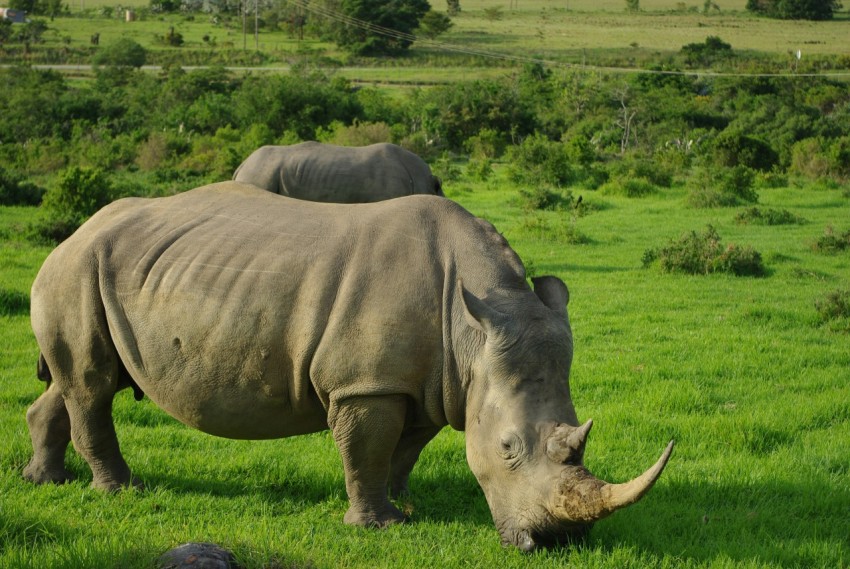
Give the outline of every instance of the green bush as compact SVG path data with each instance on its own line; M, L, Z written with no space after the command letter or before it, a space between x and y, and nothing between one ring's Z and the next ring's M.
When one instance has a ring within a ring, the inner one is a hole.
M519 145L510 147L508 151L508 176L513 183L533 185L549 185L559 187L567 185L574 180L575 175L566 146L562 143L552 141L540 134L534 134L524 139Z
M599 192L608 195L620 195L628 197L641 197L653 194L658 192L658 188L648 180L641 178L634 178L630 179L616 179L599 186Z
M117 67L140 68L145 64L147 57L146 49L131 38L123 37L118 39L113 43L100 49L93 58L94 65Z
M574 203L574 199L571 192L568 190L564 193L539 186L532 189L520 189L518 202L521 208L526 211L534 211L538 210L557 211L571 209Z
M723 245L720 237L714 227L710 225L701 233L691 231L684 234L678 239L672 241L665 247L645 250L642 260L644 267L648 267L658 262L662 271L701 275L715 273L724 273L740 276L764 276L766 272L760 253L749 246L740 246L735 244Z
M481 181L485 181L489 179L493 173L492 161L488 158L472 158L467 162L466 169L466 175L473 180Z
M752 169L766 172L771 170L779 161L779 157L776 151L767 143L760 139L748 135L736 130L725 130L713 141L712 150L715 164L724 167L744 166Z
M33 183L25 180L20 176L13 172L7 170L0 166L0 205L38 205L41 201L45 190Z
M824 231L824 234L813 244L812 249L818 253L833 254L838 253L850 249L850 230L837 234L832 226L827 226Z
M695 187L690 190L687 200L689 205L697 208L726 207L758 202L758 195L754 188L755 174L751 169L740 165L732 168L706 169L697 172L693 183Z
M780 210L771 208L762 209L757 207L750 207L738 213L735 218L735 221L740 224L771 225L778 225L801 224L807 223L805 219L784 209Z
M56 242L61 242L73 233L85 220L114 199L113 185L105 170L84 168L74 166L61 173L56 186L52 187L45 193L42 203L43 217L30 230L32 236L37 240L46 240Z
M815 305L821 323L836 325L844 331L850 332L850 289L837 289L816 300Z

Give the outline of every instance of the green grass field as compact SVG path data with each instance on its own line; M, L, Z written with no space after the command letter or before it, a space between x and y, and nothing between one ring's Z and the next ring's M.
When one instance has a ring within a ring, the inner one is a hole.
M832 72L849 70L846 33L848 13L839 12L835 21L823 22L773 20L753 17L743 9L746 2L718 3L719 9L703 15L701 3L658 0L642 2L640 13L627 13L623 0L577 0L554 3L544 0L532 0L513 3L496 0L473 0L462 2L462 12L453 19L454 27L435 41L415 44L410 57L383 62L374 67L341 71L354 80L396 83L457 81L457 73L447 72L446 67L462 67L462 77L478 76L517 64L515 59L531 57L561 65L584 65L590 67L636 67L674 55L686 44L704 42L709 35L722 38L739 54L766 54L774 58L774 72L816 72L824 69L826 57ZM99 33L101 48L121 37L130 37L155 53L174 50L183 65L205 64L213 54L227 65L237 60L233 53L258 50L268 56L264 65L273 68L300 61L319 61L332 57L344 63L348 58L332 44L308 37L300 41L283 31L261 30L256 40L251 32L244 35L240 21L223 18L215 21L208 15L147 15L136 21L124 22L123 11L115 9L111 17L59 17L49 23L50 30L45 36L47 46L60 53L69 48L88 50L92 34ZM118 5L110 0L83 0L67 4L72 15L104 6L114 9ZM183 36L185 43L181 48L167 48L161 39L172 28ZM149 2L134 0L121 4L124 8L148 6ZM79 51L79 63L88 62L88 51ZM479 57L463 56L460 52L486 53ZM498 18L491 17L493 8L501 10ZM799 49L803 58L798 62L794 56Z
M28 288L49 248L30 245L17 237L36 209L0 207L0 287L4 308L0 327L0 568L150 567L157 554L186 541L211 541L232 549L247 567L586 567L837 568L850 566L850 338L847 320L821 324L814 302L835 289L850 289L850 252L824 256L811 248L829 224L839 231L850 229L850 198L846 189L818 185L760 190L760 207L785 208L807 220L802 224L776 226L738 225L735 208L701 210L686 208L684 188L667 189L651 197L632 199L581 192L594 210L575 220L569 212L525 213L517 204L517 190L500 177L486 183L448 182L447 195L498 226L534 273L559 275L571 288L570 312L576 341L571 387L580 420L595 419L585 462L597 475L616 482L631 478L651 464L671 438L678 442L666 473L642 502L598 523L585 545L526 556L501 547L483 496L465 462L463 434L447 430L427 447L411 478L411 524L380 531L354 529L341 524L347 506L341 462L328 433L276 441L255 442L219 440L181 426L146 401L137 404L126 391L116 398L115 417L124 455L148 489L108 496L87 487L92 477L83 461L70 449L67 461L80 480L67 486L34 487L20 478L31 449L23 415L44 386L35 378L36 347L26 313ZM641 267L642 252L711 223L726 242L752 246L762 253L769 275L763 278L666 274ZM588 243L574 246L557 238L572 224Z

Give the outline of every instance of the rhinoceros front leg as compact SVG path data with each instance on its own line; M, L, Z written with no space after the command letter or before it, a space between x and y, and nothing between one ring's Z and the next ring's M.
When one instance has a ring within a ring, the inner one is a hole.
M369 527L382 527L404 521L404 515L388 500L387 487L393 453L404 426L406 403L404 396L350 397L336 404L331 411L333 435L343 461L347 490L350 506L343 519L348 524Z
M64 483L75 478L64 466L65 451L71 440L71 429L69 416L64 401L58 388L53 384L41 395L29 409L26 416L33 447L33 457L23 471L24 478L38 484L51 483Z
M409 493L408 484L409 476L423 449L439 432L441 427L414 427L403 433L393 454L389 488L391 497L398 498Z

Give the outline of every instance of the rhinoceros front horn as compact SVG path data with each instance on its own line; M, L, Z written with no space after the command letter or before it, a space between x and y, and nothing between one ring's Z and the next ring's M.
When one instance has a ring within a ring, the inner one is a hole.
M674 441L670 442L656 463L640 476L628 482L620 484L611 484L596 478L583 466L566 466L562 475L558 490L554 514L566 522L580 524L590 524L607 516L619 509L637 502L650 490L663 471L672 453Z

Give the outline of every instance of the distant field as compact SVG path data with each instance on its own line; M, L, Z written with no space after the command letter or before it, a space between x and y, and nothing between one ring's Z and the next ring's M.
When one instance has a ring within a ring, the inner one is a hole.
M621 59L655 57L676 52L685 44L705 41L708 36L718 36L739 51L755 51L788 56L791 65L793 54L800 49L805 65L806 55L850 55L847 14L840 14L841 19L831 22L780 21L753 17L744 10L745 1L718 2L719 10L707 15L700 14L702 3L693 1L653 0L641 2L640 13L626 13L624 0L568 0L557 2L542 0L518 0L513 6L509 0L467 0L461 2L462 12L453 19L455 26L436 43L515 56L532 56L547 59L567 58L571 62L597 63L602 55L617 52ZM59 18L50 24L59 31L59 36L86 43L94 31L101 32L101 45L120 36L132 37L144 45L150 43L154 35L164 35L171 26L186 36L186 48L230 49L255 48L253 35L244 39L239 25L229 29L213 24L206 15L198 15L191 21L182 16L165 16L152 20L127 23L120 18L85 21ZM282 32L260 32L259 43L260 51L334 50L332 46L308 39L299 43ZM72 13L99 6L117 6L113 0L80 0L68 3ZM129 0L120 4L126 7L149 5L148 0ZM492 19L485 10L501 8L499 19ZM200 40L205 34L216 40L215 48ZM450 51L438 47L428 52Z

